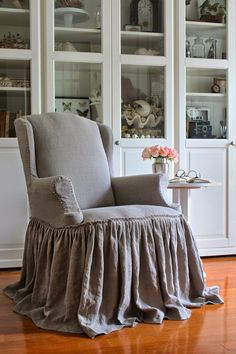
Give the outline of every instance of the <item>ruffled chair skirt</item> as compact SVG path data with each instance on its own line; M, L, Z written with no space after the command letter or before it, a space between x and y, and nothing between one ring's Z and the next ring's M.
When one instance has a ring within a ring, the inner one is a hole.
M88 211L84 221L81 225L62 228L55 228L37 219L32 219L27 228L23 265L20 282L7 287L4 291L10 297L14 299L16 312L29 316L37 326L46 329L76 333L85 333L90 337L114 331L126 326L132 327L139 322L160 323L166 318L173 320L183 320L190 317L190 307L200 307L206 303L222 303L217 287L207 288L205 286L201 262L190 228L182 216L176 212L169 215L154 215L125 218L118 213L118 217L109 220L102 217L92 220Z

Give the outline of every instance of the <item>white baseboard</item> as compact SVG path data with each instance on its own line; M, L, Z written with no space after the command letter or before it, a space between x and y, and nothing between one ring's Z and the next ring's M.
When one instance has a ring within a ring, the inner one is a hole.
M4 248L0 248L0 268L9 268L20 267L22 266L23 252L23 245L12 245L14 246Z
M236 247L231 247L227 248L212 248L206 249L202 248L198 248L200 256L219 256L225 256L236 255Z

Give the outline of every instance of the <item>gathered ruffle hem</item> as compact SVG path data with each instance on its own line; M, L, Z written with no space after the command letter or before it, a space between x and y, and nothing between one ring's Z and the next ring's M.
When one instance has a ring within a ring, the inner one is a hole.
M55 228L37 219L31 219L27 230L22 271L20 281L4 289L5 293L15 301L15 312L28 316L39 327L44 329L75 333L85 333L90 337L118 330L126 326L130 327L135 326L138 322L153 323L162 323L164 318L172 320L184 320L190 317L191 312L190 308L199 307L207 303L218 304L224 302L220 296L218 287L206 288L201 262L194 239L188 224L181 215L173 216L154 216L131 218L118 218L83 223L79 225L60 228Z

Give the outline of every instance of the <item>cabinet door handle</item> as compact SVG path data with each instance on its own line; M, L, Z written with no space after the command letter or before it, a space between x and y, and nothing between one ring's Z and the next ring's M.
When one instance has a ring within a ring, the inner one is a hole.
M236 146L236 145L235 141L231 141L229 144L229 145L234 146Z
M120 141L118 140L116 140L115 143L115 145L120 145Z

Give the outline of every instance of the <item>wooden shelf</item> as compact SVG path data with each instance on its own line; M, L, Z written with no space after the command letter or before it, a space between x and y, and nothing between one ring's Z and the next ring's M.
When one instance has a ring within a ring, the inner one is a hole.
M55 27L55 41L58 42L67 42L67 41L80 43L85 42L87 42L95 44L100 44L101 42L101 30L94 29L76 28L59 27Z
M16 26L29 27L29 15L30 13L28 9L24 9L6 8L0 8L0 24L1 26L6 25L16 27Z

